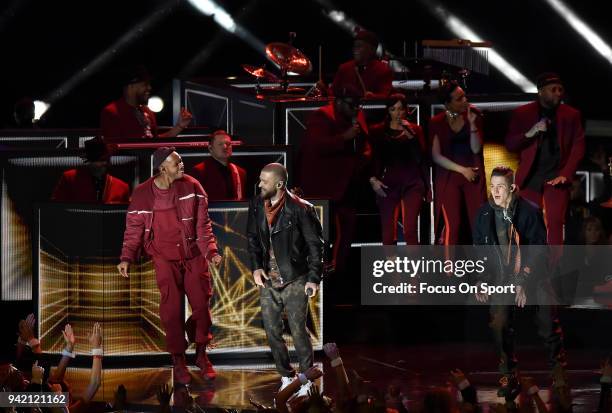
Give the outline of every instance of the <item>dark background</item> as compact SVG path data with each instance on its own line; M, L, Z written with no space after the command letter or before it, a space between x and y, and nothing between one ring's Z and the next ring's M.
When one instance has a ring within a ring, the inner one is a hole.
M199 12L186 0L73 1L5 0L0 3L0 43L2 60L0 82L0 125L10 125L13 102L23 95L47 101L64 82L68 81L125 34L161 8L160 16L154 24L136 33L127 45L120 47L73 88L63 90L66 94L56 101L47 114L44 127L97 127L100 108L121 94L116 82L118 69L133 63L144 63L154 75L154 94L169 93L171 78L217 77L241 74L240 63L263 64L264 58L241 39L226 32L210 18ZM583 111L585 119L609 119L610 65L544 1L456 1L440 0L440 4L460 18L483 38L492 41L497 51L533 82L541 71L559 71L566 81L569 102ZM409 54L413 53L415 41L426 39L449 39L457 37L432 13L430 2L385 0L370 1L318 0L216 0L240 24L264 43L287 40L289 30L298 33L294 44L310 56L316 69L318 45L324 45L324 71L329 82L339 63L350 58L351 35L323 15L324 4L335 7L362 26L378 33L385 47L395 54L401 54L403 41L407 41ZM612 41L609 17L602 9L602 3L567 0L567 4L606 41ZM492 93L521 91L493 68L485 89ZM208 57L190 65L191 60L210 46ZM161 123L168 123L170 118L167 108L160 116Z

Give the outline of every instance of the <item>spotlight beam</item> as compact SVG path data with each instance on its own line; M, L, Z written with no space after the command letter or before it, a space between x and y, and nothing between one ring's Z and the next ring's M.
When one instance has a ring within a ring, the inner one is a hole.
M560 0L545 0L565 21L589 43L595 50L611 64L612 64L612 48L571 9L564 3Z
M170 14L178 2L170 0L137 24L103 52L94 59L73 76L48 95L46 101L52 104L66 95L87 78L107 64L118 52L137 39L141 37L150 29Z
M479 42L484 40L479 36L473 30L457 17L449 12L439 4L432 5L432 2L424 0L420 1L438 18L444 23L449 30L459 37ZM537 92L537 87L500 54L492 48L488 52L490 64L497 69L502 74L526 93L533 93Z

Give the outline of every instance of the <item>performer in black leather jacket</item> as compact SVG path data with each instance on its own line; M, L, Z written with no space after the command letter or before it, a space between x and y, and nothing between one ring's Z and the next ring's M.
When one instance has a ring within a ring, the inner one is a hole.
M516 295L511 303L496 294L489 297L484 294L477 294L476 299L481 302L490 301L491 327L500 357L500 371L503 375L498 395L512 401L520 389L516 373L518 362L515 355L514 342L514 312L516 307L523 307L529 302L537 305L537 315L538 333L543 338L548 351L549 364L552 369L565 367L565 355L563 347L562 332L557 313L557 307L545 295L547 290L542 286L548 281L539 276L546 265L545 247L537 247L546 244L546 233L542 213L537 206L517 195L513 169L505 167L495 167L491 174L491 194L488 201L480 208L476 217L473 238L475 245L491 245L494 251L493 263L500 263L491 267L495 270L486 279L480 280L492 284L504 284L513 283L516 287Z
M287 172L283 165L276 163L265 165L260 174L260 184L261 194L250 201L247 234L251 269L253 273L254 281L260 288L260 299L264 326L277 370L282 375L282 389L293 380L295 373L290 364L289 354L282 335L283 331L282 313L286 312L289 326L298 358L300 372L303 373L313 365L313 355L312 346L306 327L308 308L308 298L317 294L323 268L323 242L321 225L312 205L286 190ZM305 384L300 390L300 394L307 394L309 386Z

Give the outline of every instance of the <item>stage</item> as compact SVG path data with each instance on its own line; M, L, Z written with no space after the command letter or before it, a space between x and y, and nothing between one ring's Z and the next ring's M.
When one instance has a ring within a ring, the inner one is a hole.
M349 345L339 346L347 373L353 370L363 379L370 394L378 393L384 395L388 385L396 385L407 398L410 412L414 410L426 391L433 386L449 387L449 369L460 368L477 389L478 399L483 406L483 411L488 411L488 405L504 401L496 396L497 382L500 376L495 368L497 363L492 346L485 343L434 343L427 345L398 346L372 345ZM235 360L230 364L216 364L218 377L212 384L199 380L196 369L191 371L193 379L190 389L191 394L202 409L218 408L244 410L253 409L249 399L272 407L274 394L278 390L279 378L272 365L265 361L258 363ZM103 401L113 400L114 392L120 383L126 387L130 411L154 411L157 404L156 391L163 384L172 384L172 370L169 364L123 369L104 368L101 387L94 400ZM569 351L569 361L568 375L572 390L574 412L592 412L596 410L599 400L599 361L605 354L604 350L590 349L575 349ZM550 374L544 362L544 349L538 346L519 347L522 375L533 377L540 388L540 396L546 403L550 398ZM336 381L334 372L323 354L317 354L316 362L324 371L324 376L317 382L324 393L333 399L336 394ZM66 378L71 384L74 394L79 395L88 384L88 369L68 369ZM187 399L185 388L176 387L172 402L175 410L185 405Z

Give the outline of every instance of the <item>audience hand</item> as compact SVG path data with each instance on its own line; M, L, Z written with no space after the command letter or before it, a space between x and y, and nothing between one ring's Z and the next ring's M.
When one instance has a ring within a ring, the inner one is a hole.
M339 350L335 342L332 342L324 344L323 349L327 357L331 360L338 359L336 358L340 357Z
M75 337L72 328L70 324L67 324L62 332L66 345L65 349L71 353L73 349L75 344Z
M99 322L95 322L91 332L88 336L89 343L91 344L92 348L101 348L102 346L102 330L101 326Z

